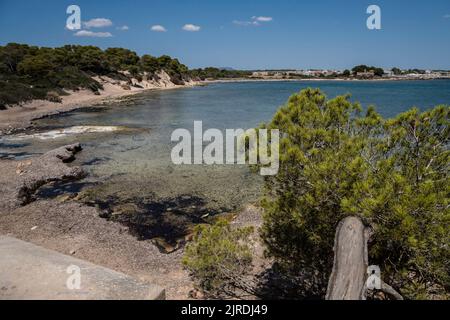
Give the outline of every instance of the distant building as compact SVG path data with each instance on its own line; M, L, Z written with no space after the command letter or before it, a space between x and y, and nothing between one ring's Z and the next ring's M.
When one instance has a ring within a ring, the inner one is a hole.
M394 76L394 72L391 70L385 69L384 71L384 75L382 76L388 77L392 77Z

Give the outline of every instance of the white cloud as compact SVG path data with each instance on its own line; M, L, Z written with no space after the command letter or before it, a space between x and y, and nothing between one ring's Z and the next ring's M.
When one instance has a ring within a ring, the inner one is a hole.
M445 15L444 16L445 19L450 19L450 14L447 14Z
M116 28L119 30L124 31L128 31L129 29L129 27L127 25L123 25L123 26Z
M234 19L233 24L240 26L256 26L260 25L258 21L243 21L235 20Z
M112 34L109 32L95 32L84 30L80 30L74 34L74 36L81 37L99 37L101 38L112 37Z
M196 25L190 24L185 24L182 29L186 31L192 32L196 32L200 31L201 27Z
M274 19L272 17L262 16L255 16L251 18L253 19L252 20L260 22L270 22Z
M110 19L102 18L97 18L84 22L83 23L84 27L87 28L98 28L109 27L113 25L112 21Z
M167 30L164 26L160 25L153 25L151 28L152 31L157 32L166 32Z
M250 20L246 21L235 20L234 19L233 24L240 26L259 26L263 23L265 23L273 21L273 19L272 17L264 16L252 16Z

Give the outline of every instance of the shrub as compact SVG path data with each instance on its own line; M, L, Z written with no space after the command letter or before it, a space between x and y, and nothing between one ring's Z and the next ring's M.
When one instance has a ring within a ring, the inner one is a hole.
M213 225L201 225L196 227L194 238L192 243L187 246L183 260L183 264L189 271L199 287L202 290L209 295L216 297L225 296L233 296L236 288L242 288L242 281L245 276L250 270L252 263L252 255L250 247L250 235L254 229L250 227L235 230L231 228L228 222L224 219L220 219Z
M445 294L449 282L448 263L450 256L448 246L450 242L449 179L449 106L439 106L432 110L421 113L415 108L392 119L385 120L370 107L364 116L359 105L351 103L348 96L340 96L329 100L317 89L307 89L291 97L286 105L279 110L267 127L280 130L282 135L280 145L280 168L278 176L266 178L267 195L263 203L265 210L262 232L268 255L272 257L286 270L295 275L303 275L300 285L315 284L317 291L312 293L324 295L333 260L332 251L336 226L340 220L349 215L359 216L374 229L373 241L369 247L369 260L381 267L383 280L391 285L408 298L428 297Z
M55 91L49 91L46 95L46 100L57 103L62 103L62 100L58 93Z

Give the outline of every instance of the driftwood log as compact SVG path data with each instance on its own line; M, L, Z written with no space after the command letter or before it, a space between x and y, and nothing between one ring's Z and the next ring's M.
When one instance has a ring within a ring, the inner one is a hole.
M332 271L328 284L326 300L365 300L367 291L366 283L367 279L368 259L368 243L371 233L369 228L365 226L359 217L347 217L340 222L336 230L334 246L334 262ZM385 283L380 279L381 284L379 290L383 292L392 299L403 300L402 296L394 289Z

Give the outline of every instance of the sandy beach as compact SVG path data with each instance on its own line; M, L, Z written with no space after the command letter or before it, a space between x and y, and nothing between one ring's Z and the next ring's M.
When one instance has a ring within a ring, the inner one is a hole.
M80 108L107 105L116 102L121 99L143 92L153 90L167 90L190 87L202 84L194 81L184 83L186 85L177 85L171 82L169 77L165 72L159 75L160 81L149 81L133 82L134 86L129 86L122 82L114 81L106 77L96 78L103 86L104 89L100 91L100 96L89 90L70 91L68 96L62 96L62 102L58 103L45 100L34 100L16 106L12 106L5 110L0 111L0 136L17 132L30 126L32 121L44 117L72 111Z

